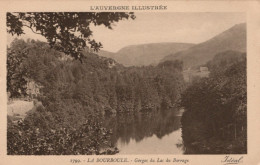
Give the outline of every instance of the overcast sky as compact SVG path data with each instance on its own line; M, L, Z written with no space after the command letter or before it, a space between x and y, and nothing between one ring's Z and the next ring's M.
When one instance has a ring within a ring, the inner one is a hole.
M205 41L226 30L236 24L246 22L246 17L245 13L162 13L154 12L152 13L135 13L137 19L133 20L127 20L116 23L113 27L113 30L109 30L102 26L96 27L93 28L93 38L103 44L103 49L108 51L115 52L124 47L124 46L140 44L146 43L169 42L195 43L199 43ZM21 37L25 39L28 38L37 39L42 41L46 41L44 37L33 33L26 29L25 32L26 34ZM14 39L8 35L8 44Z

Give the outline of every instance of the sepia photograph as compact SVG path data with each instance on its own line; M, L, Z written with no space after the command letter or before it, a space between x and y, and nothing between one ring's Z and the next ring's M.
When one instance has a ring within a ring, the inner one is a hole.
M174 155L205 154L247 154L247 33L246 14L242 12L166 12L162 13L144 12L6 12L7 46L7 75L6 79L8 100L7 105L7 155L121 155L170 154Z

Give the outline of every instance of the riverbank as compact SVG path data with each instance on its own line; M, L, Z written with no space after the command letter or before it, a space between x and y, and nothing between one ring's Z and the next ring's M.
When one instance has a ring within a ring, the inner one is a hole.
M19 120L24 119L27 113L28 112L33 109L34 105L33 101L16 100L12 100L14 101L10 101L7 106L7 115L15 120Z
M246 78L246 59L242 59L224 67L216 67L209 78L200 79L189 86L182 96L181 104L186 110L183 115L181 120L182 126L182 134L184 145L186 149L185 154L247 154L247 101Z
M20 120L24 120L24 119L30 111L35 111L38 106L42 105L41 102L40 102L36 100L32 100L16 99L12 99L14 100L9 100L7 104L7 116L14 122L16 122Z

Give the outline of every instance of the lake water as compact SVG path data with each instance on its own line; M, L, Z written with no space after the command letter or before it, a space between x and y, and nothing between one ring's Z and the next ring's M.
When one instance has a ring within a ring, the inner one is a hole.
M175 110L156 110L151 112L143 112L122 114L118 114L114 116L106 116L105 121L104 119L105 126L113 131L112 138L112 142L119 150L119 154L183 154L182 143L181 130L180 126L181 126L180 120L181 118Z

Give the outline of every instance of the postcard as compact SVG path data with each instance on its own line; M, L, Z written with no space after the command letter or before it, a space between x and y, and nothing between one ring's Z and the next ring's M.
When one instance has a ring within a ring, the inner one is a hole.
M10 165L45 164L79 165L92 164L130 164L139 165L162 164L180 164L184 165L209 164L227 165L232 164L244 165L260 163L259 116L260 44L260 3L256 1L42 1L3 1L1 7L1 70L0 74L1 106L1 163Z

